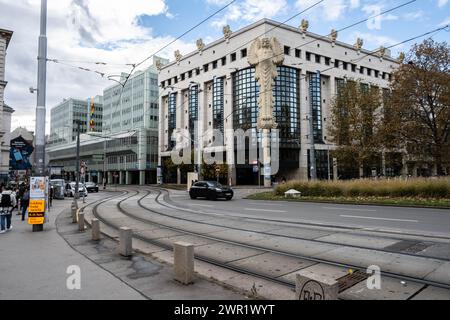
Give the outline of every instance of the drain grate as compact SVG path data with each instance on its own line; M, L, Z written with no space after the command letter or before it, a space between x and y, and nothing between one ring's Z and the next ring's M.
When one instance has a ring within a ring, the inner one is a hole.
M356 271L352 273L338 279L337 279L339 287L339 293L340 293L348 289L361 282L366 280L369 276L369 275L363 272L359 271Z
M404 250L403 252L408 253L414 253L412 254L418 253L428 248L433 245L430 243L426 243L422 242L414 245Z
M386 251L397 252L401 253L401 252L414 254L422 251L434 244L432 243L421 242L417 241L403 240L384 248Z

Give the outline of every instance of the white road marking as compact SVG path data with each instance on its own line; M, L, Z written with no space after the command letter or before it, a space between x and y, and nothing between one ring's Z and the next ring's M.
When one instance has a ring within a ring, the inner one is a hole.
M265 206L273 206L282 207L285 205L280 204L276 204L262 203L249 203L250 205Z
M244 208L245 211L249 211L264 212L281 213L286 213L286 211L280 210L274 210L260 209L248 208Z
M360 209L350 208L334 207L323 207L324 209L333 210L339 210L352 211L369 212L377 212L377 210L371 209Z
M396 219L384 218L370 217L356 216L344 215L340 215L341 217L348 218L356 218L361 219L378 220L393 221L404 222L408 222L417 223L420 221L416 220Z
M207 207L210 208L215 207L213 205L209 205L199 204L190 204L193 206Z

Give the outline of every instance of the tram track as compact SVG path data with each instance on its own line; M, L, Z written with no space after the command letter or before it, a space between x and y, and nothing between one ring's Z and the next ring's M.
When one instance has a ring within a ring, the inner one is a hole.
M264 231L258 231L232 226L228 226L180 217L178 217L157 211L146 206L141 202L151 193L149 193L137 201L139 206L144 209L160 215L179 220L211 226L221 227L225 227L233 230L246 232L250 232L268 236L279 237L296 240L306 241L310 243L343 246L356 249L370 250L383 253L388 253L399 254L412 257L433 259L441 261L450 262L450 259L428 255L421 255L413 253L393 251L394 250L384 250L382 249L343 243L330 241L320 240L289 235L286 235ZM155 202L162 206L173 210L174 208L166 205L159 200L161 194L160 190L155 190L160 192L156 195ZM392 239L401 241L402 239L383 237L378 237L384 239ZM193 214L189 210L184 210L186 212Z
M216 242L254 250L261 252L261 254L268 253L293 258L318 264L319 263L349 269L358 270L364 273L366 268L355 265L340 263L333 261L305 256L248 244L236 241L227 240L195 232L189 231L166 224L153 221L147 218L139 217L123 208L123 204L130 199L139 195L139 191L134 191L135 193L128 196L118 202L116 206L121 213L132 219L146 224L150 224L162 229L171 230L184 235L188 235L210 240ZM207 256L196 254L195 258L200 261L206 262L216 266L244 274L250 275L276 283L284 285L293 289L294 285L292 282L281 279L269 275L230 265ZM438 287L446 289L450 289L450 285L434 281L427 280L420 278L412 277L390 272L381 272L382 276L389 277L404 281L419 283L425 285ZM150 239L140 234L134 233L132 237L157 246L167 250L172 250L172 246L155 239ZM109 201L107 200L97 204L94 208L94 216L107 225L118 230L121 226L115 225L111 222L105 219L98 214L98 207L103 203ZM151 191L147 191L137 202L141 201L149 195ZM155 210L147 208L142 208L159 215L162 214Z

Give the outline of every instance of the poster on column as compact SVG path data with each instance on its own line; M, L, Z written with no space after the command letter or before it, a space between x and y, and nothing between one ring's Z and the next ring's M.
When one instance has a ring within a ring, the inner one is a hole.
M48 186L48 180L44 177L30 177L30 200L29 205L28 224L33 225L45 224L46 203L46 199Z

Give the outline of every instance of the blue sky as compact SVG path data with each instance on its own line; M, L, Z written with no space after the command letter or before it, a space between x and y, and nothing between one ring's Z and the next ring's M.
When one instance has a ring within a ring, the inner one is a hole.
M417 0L417 1L383 16L379 26L364 23L342 32L339 36L340 40L353 43L356 34L366 35L365 40L367 49L374 49L381 45L388 46L436 28L442 25L450 23L450 2L443 0ZM182 39L188 42L193 42L200 37L213 40L221 36L220 24L228 23L234 31L265 16L281 22L286 20L317 1L280 0L264 1L248 1L242 0L232 5L233 8L239 8L241 15L233 18L232 9L226 10ZM291 20L287 23L297 27L302 18L310 19L310 31L324 35L328 34L332 28L339 29L379 12L387 10L409 1L398 1L362 0L358 1L344 0L325 0L322 4L298 17ZM188 27L195 25L197 22L211 14L228 2L227 0L191 0L187 1L173 0L166 1L170 15L142 16L142 25L152 28L154 36L162 36L166 35L177 36ZM269 15L259 14L257 3L269 4L273 9ZM449 33L444 31L433 38L442 41L450 39ZM408 44L395 49L394 51L409 49ZM253 9L253 14L246 14Z
M123 72L130 72L129 63L137 63L173 40L193 26L231 1L229 0L48 0L48 54L50 59L57 59L65 64L49 62L47 82L47 108L51 109L65 98L73 97L86 99L102 93L103 89L115 83L99 76L95 71L109 75L117 75ZM12 127L24 126L33 131L36 97L28 93L28 88L36 85L36 62L39 27L40 0L0 0L0 28L14 30L14 35L7 52L6 69L7 88L5 92L5 102L14 108ZM382 45L386 47L450 23L450 0L416 0L415 2L383 16L378 20L365 23L339 33L338 40L352 44L358 36L364 38L364 48L375 51ZM159 55L173 60L175 50L180 50L183 55L195 49L195 41L201 37L206 44L222 37L222 27L228 23L234 31L264 17L283 22L318 0L237 0L231 6L164 50ZM310 21L310 31L323 35L329 34L332 28L340 29L355 22L404 3L409 0L325 0L315 8L287 22L296 28L304 17ZM449 32L442 31L433 38L439 41L450 40ZM391 50L395 57L399 51L407 51L413 43L409 43ZM100 61L107 65L94 65L90 63ZM92 70L83 72L80 67Z

